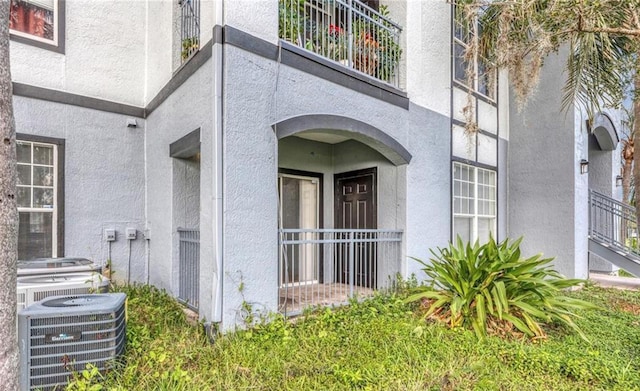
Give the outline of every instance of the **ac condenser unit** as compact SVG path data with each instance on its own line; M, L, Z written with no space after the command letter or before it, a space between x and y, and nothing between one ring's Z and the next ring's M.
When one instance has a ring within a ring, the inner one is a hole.
M61 274L20 277L17 278L17 291L18 299L17 304L17 309L20 310L36 302L51 296L70 295L75 295L91 293L107 293L109 285L109 279L97 273L72 273L68 274Z
M18 277L36 275L45 275L82 272L94 272L101 273L101 267L89 260L84 258L76 258L69 257L65 258L41 258L30 260L19 260L17 264L17 273Z
M126 295L121 293L95 294L72 296L54 296L34 304L18 312L18 332L21 367L20 380L21 390L52 390L67 383L72 371L82 371L89 362L101 370L106 369L116 357L123 353L125 345L126 313Z

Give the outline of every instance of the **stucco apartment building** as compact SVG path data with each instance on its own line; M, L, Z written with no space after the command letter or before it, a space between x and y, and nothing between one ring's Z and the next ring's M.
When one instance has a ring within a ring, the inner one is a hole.
M482 77L473 81L469 97L462 54L472 37L455 19L452 5L443 0L404 1L312 0L142 0L136 1L12 0L11 60L18 145L20 224L19 258L77 256L112 262L116 279L150 283L168 290L199 312L206 322L232 328L250 311L296 313L307 305L332 304L391 285L397 276L420 275L419 265L407 256L429 258L430 250L458 236L468 240L525 236L524 250L556 257L556 267L567 276L587 277L588 187L596 184L603 193L614 194L619 161L615 128L621 126L615 114L600 119L611 144L605 152L590 133L581 111L559 112L562 57L548 59L538 92L523 112L511 104L506 74L486 78L482 59L472 59ZM480 131L470 137L464 133L464 107L471 107ZM588 159L591 172L582 172Z

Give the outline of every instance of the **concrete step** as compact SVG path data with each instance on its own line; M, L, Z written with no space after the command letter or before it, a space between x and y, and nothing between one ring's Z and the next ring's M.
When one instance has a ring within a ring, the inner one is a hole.
M607 274L597 273L591 272L589 275L589 279L594 282L598 285L604 287L611 287L615 288L624 289L636 290L640 289L640 278L627 277L615 276Z

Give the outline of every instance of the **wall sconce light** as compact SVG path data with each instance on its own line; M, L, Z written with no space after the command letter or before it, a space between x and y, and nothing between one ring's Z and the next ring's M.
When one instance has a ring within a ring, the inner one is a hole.
M617 175L615 179L616 188L617 187L621 187L623 184L623 177L621 175Z
M588 173L588 167L589 163L587 160L583 159L580 162L580 170L581 174L585 174Z

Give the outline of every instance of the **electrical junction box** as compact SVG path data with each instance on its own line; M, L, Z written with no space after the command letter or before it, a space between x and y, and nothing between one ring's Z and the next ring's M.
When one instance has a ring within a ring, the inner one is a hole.
M126 236L127 240L135 240L136 238L137 232L135 228L127 228L126 231Z
M105 241L111 242L116 240L116 233L115 229L105 229L104 232L104 237Z

